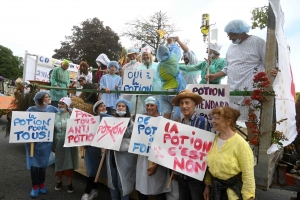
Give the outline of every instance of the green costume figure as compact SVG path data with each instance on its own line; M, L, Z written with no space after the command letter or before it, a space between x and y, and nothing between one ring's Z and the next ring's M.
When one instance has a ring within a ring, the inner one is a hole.
M208 60L211 60L211 64L209 68L209 72L210 74L214 74L222 70L226 65L226 61L224 58L220 58L220 51L221 47L220 45L211 43L210 46L210 50L209 54L208 59L207 61L203 61L201 62L197 65L181 65L180 64L179 69L184 72L188 75L192 75L196 73L201 73L201 79L200 84L206 84L207 82L205 78L206 73L207 75ZM208 84L220 84L222 78L219 78L208 82L210 83Z
M64 59L62 63L61 62L61 67L58 67L54 68L52 73L51 80L51 86L57 87L60 88L68 88L68 87L70 84L69 70L68 72L67 70L69 66L69 61L65 59ZM60 90L52 89L50 90L51 100L51 105L58 107L58 103L60 99L67 96L67 90Z

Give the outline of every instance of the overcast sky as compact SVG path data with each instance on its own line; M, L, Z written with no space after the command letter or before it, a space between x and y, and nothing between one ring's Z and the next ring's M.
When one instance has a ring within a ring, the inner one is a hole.
M127 21L131 20L138 16L147 17L160 10L167 13L171 19L182 31L177 34L181 38L190 40L189 46L197 55L199 60L203 60L205 56L205 47L199 27L201 26L201 18L203 13L209 13L211 18L211 23L216 23L219 30L218 41L223 44L221 55L224 57L230 42L223 31L224 27L230 20L237 19L242 19L251 24L251 14L250 12L252 8L268 5L268 0L211 0L207 1L199 0L153 0L147 1L129 0L125 1L117 0L99 1L87 0L83 1L75 0L71 1L67 0L8 0L0 0L1 11L0 14L0 44L12 50L15 55L23 57L26 49L30 53L51 57L54 53L53 49L60 48L60 41L64 41L65 37L72 34L71 30L74 25L78 25L86 19L96 17L103 21L105 26L110 26L116 33L121 33ZM297 52L299 52L300 13L298 9L300 5L300 0L281 0L282 8L285 14L285 23L284 28L287 41L291 48L291 63L293 70L294 77L300 74L300 59ZM261 30L251 30L249 33L266 39L266 30ZM135 45L125 38L121 38L121 44L127 48ZM295 80L296 86L296 91L300 91L300 78ZM93 66L96 63L89 63Z

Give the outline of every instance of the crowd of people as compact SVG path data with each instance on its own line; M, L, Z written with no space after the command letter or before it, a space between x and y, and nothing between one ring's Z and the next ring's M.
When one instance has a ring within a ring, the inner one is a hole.
M113 200L128 200L131 192L136 189L139 200L148 199L148 195L154 195L157 200L176 199L183 200L236 199L255 199L254 160L252 151L248 143L235 130L237 120L247 122L247 113L244 108L236 103L242 102L244 97L232 97L229 107L217 107L212 112L212 124L217 132L213 145L207 156L207 163L208 167L203 181L175 172L172 188L165 187L170 179L170 170L155 163L149 166L147 156L132 154L128 152L129 145L134 125L134 114L143 114L158 118L164 117L191 126L204 130L209 130L207 119L195 112L196 106L202 103L202 97L186 89L186 84L220 84L222 77L227 76L231 90L243 90L246 86L250 91L252 87L252 79L254 72L264 70L265 54L265 42L260 38L247 34L250 28L243 20L233 20L228 23L224 30L233 44L229 47L225 58L221 58L220 52L221 46L217 43L210 44L207 58L203 61L199 62L194 52L177 37L168 39L168 46L160 45L156 53L156 59L160 62L154 62L150 47L146 46L140 49L130 48L127 52L127 57L131 61L122 67L117 61L112 61L104 54L100 54L96 59L98 70L94 78L88 70L88 64L82 61L77 76L72 85L82 89L95 78L99 84L97 88L104 91L100 94L87 94L78 92L76 96L80 97L87 103L93 105L93 112L100 117L121 117L130 118L119 151L103 149L85 145L85 161L87 181L82 200L94 199L98 194L97 185L94 181L101 158L106 153L106 176ZM62 190L63 175L67 177L67 188L69 193L73 192L72 178L78 166L78 149L74 147L63 147L66 130L66 124L72 111L70 107L73 98L67 97L67 91L51 89L50 95L43 91L37 93L34 98L36 105L26 110L32 112L56 112L53 143L36 143L34 150L34 157L29 157L29 145L26 145L27 167L31 170L32 188L29 196L36 197L41 193L48 193L45 184L45 175L47 166L54 163L57 180L56 190ZM124 72L129 69L140 70L152 69L154 71L153 84L153 91L168 91L177 92L177 95L163 95L159 96L143 95L138 97L137 106L135 96L116 93L111 93L111 91L121 90ZM66 88L70 85L70 78L67 69L70 61L64 60L61 65L53 70L50 81L52 86ZM55 159L51 159L51 151L55 152ZM179 64L180 59L184 59L184 64ZM182 58L180 47L184 53ZM272 71L274 76L278 71ZM136 59L140 55L140 62ZM49 105L50 97L52 105Z

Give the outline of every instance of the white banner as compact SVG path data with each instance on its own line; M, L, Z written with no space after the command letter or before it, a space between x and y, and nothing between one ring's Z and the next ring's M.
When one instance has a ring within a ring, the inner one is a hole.
M275 32L277 41L278 49L278 65L279 71L273 83L273 88L276 94L275 98L276 112L276 122L286 118L288 119L279 124L276 124L276 130L282 132L289 139L281 141L284 147L291 144L295 139L298 134L297 132L295 116L296 115L295 104L295 87L293 79L293 75L291 67L289 53L290 55L289 47L286 41L284 34L283 26L284 20L284 13L283 13L280 5L280 1L276 0L269 0L276 18L276 28ZM278 150L278 145L273 143L266 153L270 154Z
M135 118L135 122L133 130L129 148L128 152L141 155L148 156L154 137L157 131L159 122L161 117L152 117L144 115L137 114Z
M122 90L125 91L152 91L153 89L153 82L154 70L152 69L149 69L145 70L125 70L124 72L123 81L123 85Z
M149 155L149 160L173 170L202 181L203 180L207 165L206 160L207 154L212 147L215 134L211 132L205 131L195 127L190 126L173 121L161 117L159 127L155 135L155 138L152 144L151 149Z
M9 143L18 143L39 142L52 142L53 140L54 121L55 117L55 113L39 112L31 112L13 111L12 113L11 124L11 128L9 140Z
M123 136L128 125L130 118L109 117L103 117L98 128L93 141L91 145L92 146L108 149L113 150L119 151Z
M48 57L42 56L39 55L38 58L38 65L44 66L53 67L53 65L60 65L62 61L63 60L60 60ZM76 64L72 63L70 63L70 65L68 69L70 71L77 72L80 66Z
M229 85L211 84L188 84L185 88L190 90L194 93L198 94L203 98L203 102L200 104L196 106L196 112L207 119L209 123L210 129L210 131L214 132L214 130L211 121L212 119L211 112L214 108L219 107L229 106L230 87Z

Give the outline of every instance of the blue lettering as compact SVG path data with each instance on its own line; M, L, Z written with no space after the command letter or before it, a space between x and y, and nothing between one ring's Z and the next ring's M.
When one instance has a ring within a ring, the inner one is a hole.
M26 140L30 139L30 134L28 132L24 132L22 135L22 137L25 141Z
M134 152L136 149L139 149L140 143L134 143L134 146L132 151Z
M44 139L46 137L46 133L43 131L39 133L39 139ZM49 130L49 132L50 132L50 131Z
M18 131L20 132L15 132L13 133L17 135L17 140L20 140L20 134L24 133L22 132L24 131Z
M16 118L14 120L14 126L17 126L15 125L20 124L22 126L23 126L27 123L26 122L24 119Z

